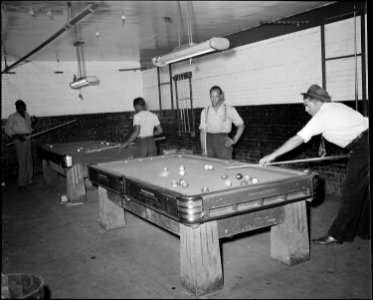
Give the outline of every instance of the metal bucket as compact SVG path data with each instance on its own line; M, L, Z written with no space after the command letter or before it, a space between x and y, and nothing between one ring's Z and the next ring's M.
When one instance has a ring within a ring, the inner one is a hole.
M1 299L43 299L45 295L44 284L43 279L39 276L32 274L28 274L20 273L18 274L2 274L1 279Z

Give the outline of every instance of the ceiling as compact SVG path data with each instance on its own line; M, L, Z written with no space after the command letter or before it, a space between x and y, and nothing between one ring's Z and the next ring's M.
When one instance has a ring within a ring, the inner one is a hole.
M31 56L28 60L51 61L58 59L62 61L75 61L77 57L76 49L73 45L78 37L84 40L84 55L86 60L123 61L144 63L151 62L152 57L170 52L176 47L187 44L190 39L195 43L201 42L215 36L221 37L260 25L264 21L272 21L336 2L320 1L189 1L189 13L187 1L71 1L71 11L68 10L68 1L2 1L2 61L5 53L6 61L14 61L22 58L63 28L68 19L69 13L73 18L92 3L100 3L99 7L83 19L73 28L63 33L49 44ZM188 31L188 24L192 31Z

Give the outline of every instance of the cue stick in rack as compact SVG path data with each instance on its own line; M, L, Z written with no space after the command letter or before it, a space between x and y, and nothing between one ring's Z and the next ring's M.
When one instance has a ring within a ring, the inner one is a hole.
M85 152L86 153L90 153L99 152L111 149L120 148L124 144L120 143L112 146L111 146L95 149L90 149ZM162 137L155 137L154 140L157 141L161 140L165 140L165 136L160 136ZM128 145L134 145L135 143L133 142Z
M25 139L30 139L30 138L38 136L54 130L59 128L73 123L77 121L76 119L69 121L65 123L50 128L31 135L30 136L26 136ZM6 148L7 147L16 143L16 141L13 141L13 142L6 144Z
M319 157L302 159L274 162L269 163L268 165L272 165L289 164L298 163L311 162L329 160L335 160L344 159L349 157L349 155L338 155L334 156L331 156ZM242 164L244 165L230 166L226 167L227 171L229 169L235 169L249 167L258 166L258 164Z

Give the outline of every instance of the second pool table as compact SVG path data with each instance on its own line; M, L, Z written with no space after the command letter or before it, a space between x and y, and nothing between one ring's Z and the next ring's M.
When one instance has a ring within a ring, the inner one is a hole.
M82 202L86 200L86 185L90 184L86 180L88 177L87 165L102 162L106 162L114 160L133 158L135 155L135 145L132 145L125 149L119 148L120 144L106 141L91 140L86 141L66 143L46 144L37 146L37 153L39 158L42 159L44 181L48 184L54 183L58 174L66 176L66 193L70 202Z

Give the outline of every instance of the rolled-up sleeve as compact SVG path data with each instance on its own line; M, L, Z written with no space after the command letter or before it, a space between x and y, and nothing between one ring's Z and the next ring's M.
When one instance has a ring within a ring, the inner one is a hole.
M237 111L234 107L230 107L229 111L230 117L234 125L238 127L239 126L243 124L244 124L244 122L242 118L240 116Z
M298 132L297 131L297 135L301 137L304 141L306 144L313 136L317 135L322 134L323 130L323 123L321 119L316 115Z
M205 130L205 127L206 123L205 125L206 115L206 109L203 109L201 113L200 120L199 130Z

